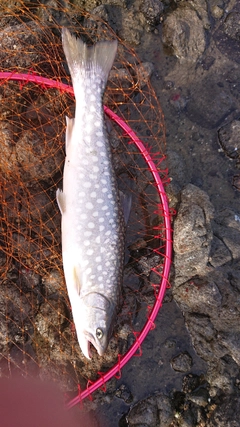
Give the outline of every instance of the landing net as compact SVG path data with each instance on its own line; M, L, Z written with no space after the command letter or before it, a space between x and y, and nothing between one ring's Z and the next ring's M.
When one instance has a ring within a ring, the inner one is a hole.
M63 275L61 249L60 215L56 201L56 189L61 185L64 160L65 116L74 117L74 97L61 43L61 27L65 26L89 43L93 43L100 39L111 39L117 37L108 26L96 16L92 16L67 2L53 2L54 7L37 3L18 1L10 8L0 6L0 143L1 147L0 166L0 320L0 376L11 377L14 373L56 381L69 397L69 408L101 387L113 376L119 377L122 368L132 356L141 354L141 345L147 334L152 329L168 283L171 255L171 233L169 209L163 184L167 181L167 171L164 166L165 135L162 111L149 81L147 65L140 63L135 53L120 40L117 57L111 72L104 98L105 110L114 163L120 190L132 193L132 208L126 235L126 264L124 272L122 299L113 335L105 356L99 357L93 349L93 357L90 362L85 359L78 346Z

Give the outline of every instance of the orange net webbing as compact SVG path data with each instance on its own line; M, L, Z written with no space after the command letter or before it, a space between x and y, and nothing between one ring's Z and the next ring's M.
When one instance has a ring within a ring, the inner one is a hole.
M107 120L113 154L114 164L121 190L132 193L132 208L126 235L128 249L124 278L122 302L115 329L106 354L101 358L94 352L93 360L89 362L82 356L77 342L63 275L61 250L60 214L56 201L56 190L61 184L64 160L65 116L74 117L74 97L63 90L32 82L30 78L23 81L15 81L9 77L0 79L0 143L1 147L0 168L0 376L10 376L16 371L22 374L57 380L65 391L76 391L79 384L82 389L86 386L86 381L94 381L99 371L104 372L117 361L120 355L126 352L134 336L135 324L143 325L154 302L156 277L161 277L165 244L163 236L164 225L159 197L153 178L144 159L127 134L113 121ZM17 73L41 76L71 85L61 44L61 27L65 26L89 43L93 43L100 39L109 39L117 37L103 21L67 2L52 2L53 6L19 0L11 7L0 5L0 72ZM135 53L119 40L118 54L111 73L103 102L130 126L148 148L155 163L161 168L164 157L164 128L162 112L154 92L149 82L147 67L140 63ZM166 179L164 171L161 178Z

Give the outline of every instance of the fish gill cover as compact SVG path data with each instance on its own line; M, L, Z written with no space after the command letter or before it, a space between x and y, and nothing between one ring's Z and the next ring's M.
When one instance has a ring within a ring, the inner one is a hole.
M150 83L146 69L139 61L135 53L119 39L117 56L110 74L104 98L105 111L111 119L106 120L119 187L122 191L132 195L132 205L126 233L126 252L122 296L114 329L106 354L100 358L94 348L92 361L86 360L79 349L63 274L61 248L60 214L56 201L56 189L61 186L65 152L65 116L74 117L75 101L61 43L61 27L65 27L89 44L99 41L117 38L116 34L100 19L67 2L53 2L54 6L19 0L6 6L0 5L0 143L1 147L0 166L0 331L0 376L9 377L14 373L57 381L65 392L72 397L79 390L88 390L90 384L100 380L100 385L110 377L105 375L114 365L116 374L124 357L134 343L140 348L139 335L147 321L150 330L156 314L151 318L150 314L160 292L162 300L169 270L170 242L170 229L166 198L162 185L168 179L165 167L165 133L162 111Z

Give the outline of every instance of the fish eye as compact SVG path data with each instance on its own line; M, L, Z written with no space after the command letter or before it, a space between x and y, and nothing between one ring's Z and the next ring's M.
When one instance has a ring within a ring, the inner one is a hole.
M96 331L96 337L100 340L103 336L103 331L99 328L97 328Z

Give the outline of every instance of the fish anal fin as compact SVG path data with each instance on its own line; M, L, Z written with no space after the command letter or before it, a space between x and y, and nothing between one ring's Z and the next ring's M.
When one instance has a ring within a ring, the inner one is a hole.
M80 295L81 288L80 277L80 273L79 268L78 266L74 266L74 273L73 271L74 277L74 284L78 295Z
M127 225L130 214L132 202L132 196L129 194L127 194L123 193L120 189L119 194L120 198L120 202L122 209L124 217L125 225Z
M66 204L65 195L62 190L58 189L57 188L56 194L56 198L58 205L60 211L63 216L64 211L65 213L66 208Z

